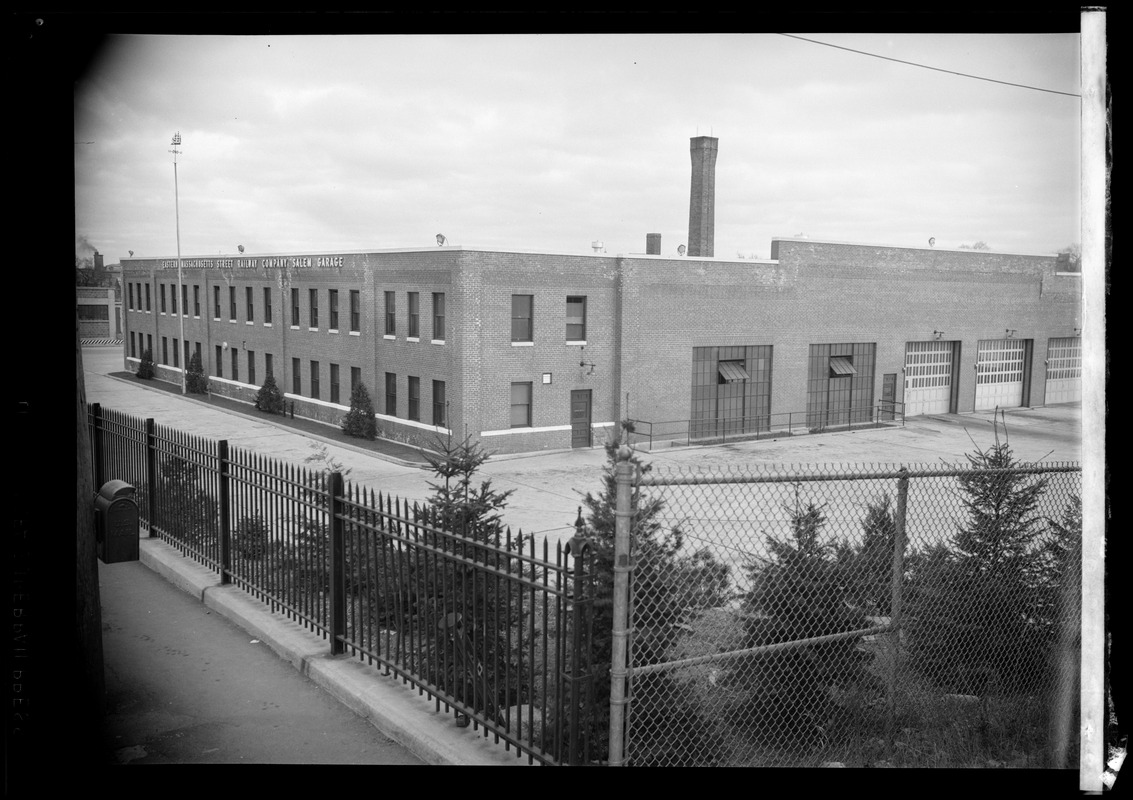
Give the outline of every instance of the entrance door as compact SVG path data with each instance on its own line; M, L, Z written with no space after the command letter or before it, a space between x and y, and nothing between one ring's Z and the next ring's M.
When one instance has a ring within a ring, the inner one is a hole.
M590 447L592 443L591 412L591 390L571 390L571 413L572 447Z

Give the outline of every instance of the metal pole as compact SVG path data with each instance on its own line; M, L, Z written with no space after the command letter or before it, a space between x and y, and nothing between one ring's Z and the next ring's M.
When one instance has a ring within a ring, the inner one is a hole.
M613 617L611 666L609 749L609 766L622 766L624 751L624 737L626 702L625 695L627 671L628 605L629 573L631 569L630 538L633 512L632 497L633 464L630 460L633 451L623 444L617 451L614 562Z
M899 673L899 660L901 640L904 563L904 554L906 547L906 517L909 476L907 468L902 467L899 474L896 507L894 513L894 543L892 555L890 625L891 630L890 637L891 657L888 692L887 715L887 745L891 758L895 731L896 707L896 692Z
M174 135L172 143L174 156L175 196L176 240L177 249L178 293L177 301L181 306L179 316L180 339L183 349L185 340L184 333L184 318L187 310L184 306L185 297L182 286L182 266L179 227L179 195L177 169L177 156L181 151L176 149L181 143L181 138L179 132ZM186 395L186 377L188 364L183 361L181 372L181 393Z

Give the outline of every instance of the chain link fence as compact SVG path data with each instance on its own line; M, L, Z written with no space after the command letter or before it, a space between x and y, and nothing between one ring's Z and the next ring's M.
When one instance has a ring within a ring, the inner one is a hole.
M1017 464L999 444L957 466L862 467L712 474L658 467L636 476L630 588L624 763L633 766L774 766L1073 767L1077 764L1078 655L1080 646L1081 472L1079 464Z

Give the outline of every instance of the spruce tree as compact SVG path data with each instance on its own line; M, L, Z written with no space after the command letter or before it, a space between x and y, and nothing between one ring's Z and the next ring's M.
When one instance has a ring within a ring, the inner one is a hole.
M377 437L377 426L372 401L364 385L360 382L353 386L351 394L350 409L343 419L342 428L346 435L373 440Z
M143 351L138 370L136 374L139 379L152 379L156 373L151 350L147 348Z
M272 374L268 374L256 395L255 406L258 410L272 414L284 414L284 398Z
M190 359L186 374L186 389L189 393L200 394L205 394L208 389L208 378L204 374L203 366L201 357L199 353L194 351Z

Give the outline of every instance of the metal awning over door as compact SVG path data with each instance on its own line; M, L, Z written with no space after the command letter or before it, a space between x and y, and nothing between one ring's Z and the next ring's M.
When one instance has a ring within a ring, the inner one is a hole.
M728 361L720 361L718 368L718 372L724 383L730 383L741 382L750 380L750 377L746 370L740 362Z

